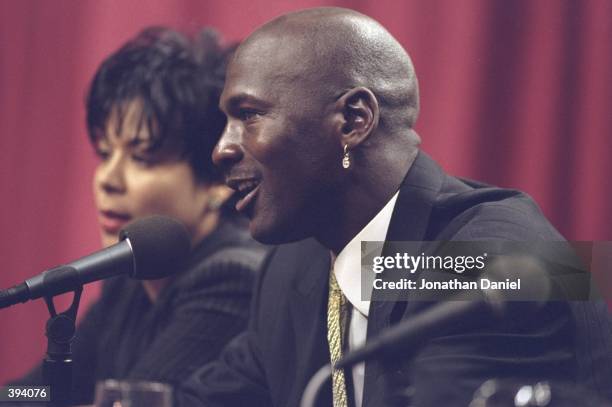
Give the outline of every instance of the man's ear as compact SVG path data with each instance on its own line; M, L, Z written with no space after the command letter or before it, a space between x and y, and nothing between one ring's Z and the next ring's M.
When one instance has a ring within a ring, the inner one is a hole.
M337 129L343 146L347 145L349 149L354 149L366 140L378 126L380 114L378 101L372 91L365 87L357 87L345 92L336 102L336 110L340 115L337 125Z

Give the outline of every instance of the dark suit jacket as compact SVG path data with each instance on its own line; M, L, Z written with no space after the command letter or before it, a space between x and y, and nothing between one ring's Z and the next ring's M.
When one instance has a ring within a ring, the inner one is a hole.
M433 338L412 354L397 354L396 363L373 361L366 364L363 406L370 407L387 405L386 394L409 384L415 390L411 401L418 406L466 406L478 386L491 377L547 378L581 382L609 388L612 378L610 326L606 309L590 304L572 304L557 302L546 305L538 314L525 314L519 303L504 322L489 327ZM330 252L312 239L279 247L271 258L257 288L249 330L231 343L224 351L219 360L201 369L177 393L180 406L298 406L303 391L311 376L329 360L326 332L327 283L330 266ZM387 235L387 241L463 240L511 240L515 241L562 240L558 232L549 224L533 201L521 192L496 188L447 176L428 156L421 152L402 183ZM420 312L427 302L372 302L368 322L368 338L372 338L387 328ZM330 391L326 388L320 405L330 405ZM466 321L478 319L480 315L465 315Z

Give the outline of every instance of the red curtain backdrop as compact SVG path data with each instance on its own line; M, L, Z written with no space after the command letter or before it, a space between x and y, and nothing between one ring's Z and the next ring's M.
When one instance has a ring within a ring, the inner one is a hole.
M612 138L612 51L612 2L605 0L572 1L438 0L402 1L393 0L311 1L196 0L152 1L94 0L0 0L0 193L1 201L0 288L11 286L47 268L87 254L100 247L90 186L95 160L85 133L83 99L87 84L101 60L145 26L162 24L193 32L205 24L218 28L228 40L240 40L262 23L282 13L308 7L330 5L353 8L379 20L404 45L414 59L421 88L421 116L416 127L423 140L423 147L451 173L527 191L538 201L547 216L567 238L577 240L612 240ZM44 326L47 316L43 300L0 310L0 382L22 374L41 358L45 348ZM97 293L97 287L87 287L80 315Z

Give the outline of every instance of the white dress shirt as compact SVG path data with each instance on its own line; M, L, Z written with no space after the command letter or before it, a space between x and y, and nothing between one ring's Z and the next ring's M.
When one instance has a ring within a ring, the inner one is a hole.
M335 259L332 253L332 270L343 293L352 306L348 337L348 350L362 346L366 340L367 329L370 301L362 300L361 289L361 241L384 241L387 233L393 211L399 192L397 192L374 218L348 243ZM361 407L363 396L365 366L363 362L353 367L352 372L356 406Z

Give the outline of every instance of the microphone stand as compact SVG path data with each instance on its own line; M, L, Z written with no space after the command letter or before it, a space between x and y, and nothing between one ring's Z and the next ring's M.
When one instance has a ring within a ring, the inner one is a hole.
M43 377L45 384L50 386L50 391L51 401L48 406L57 407L64 407L70 405L71 398L73 363L71 346L75 336L76 327L76 317L80 301L82 290L82 286L78 286L73 292L73 298L72 303L67 310L58 314L53 303L53 296L44 296L50 315L50 317L46 324L47 348L47 354L43 364Z
M481 319L473 322L476 326L491 317L495 318L503 308L503 303L495 302L493 297L489 302L472 300L463 300L447 301L421 312L415 316L392 327L387 329L364 345L348 353L335 363L335 369L347 369L360 362L365 362L377 358L383 363L389 363L389 357L393 358L392 350L412 348L413 352L425 343L427 339L436 334L448 333L460 328L466 329L471 326L461 321L457 322L456 317L478 310ZM322 388L328 382L331 376L332 369L330 364L326 364L311 378L302 396L300 407L315 407ZM408 389L396 395L392 394L395 390L391 388L386 394L394 400L384 405L403 406L407 405L403 399L409 396L410 391Z
M332 369L330 362L319 369L312 377L308 383L302 395L300 403L300 407L313 407L317 406L317 401L320 395L322 389L325 384L331 380Z
M325 385L331 385L331 379L332 371L331 364L328 363L323 366L312 376L302 394L299 407L314 407L319 406L319 399ZM401 407L410 406L410 401L412 390L413 389L409 388L399 390L388 385L388 391L385 392L388 396L384 405L388 407Z

